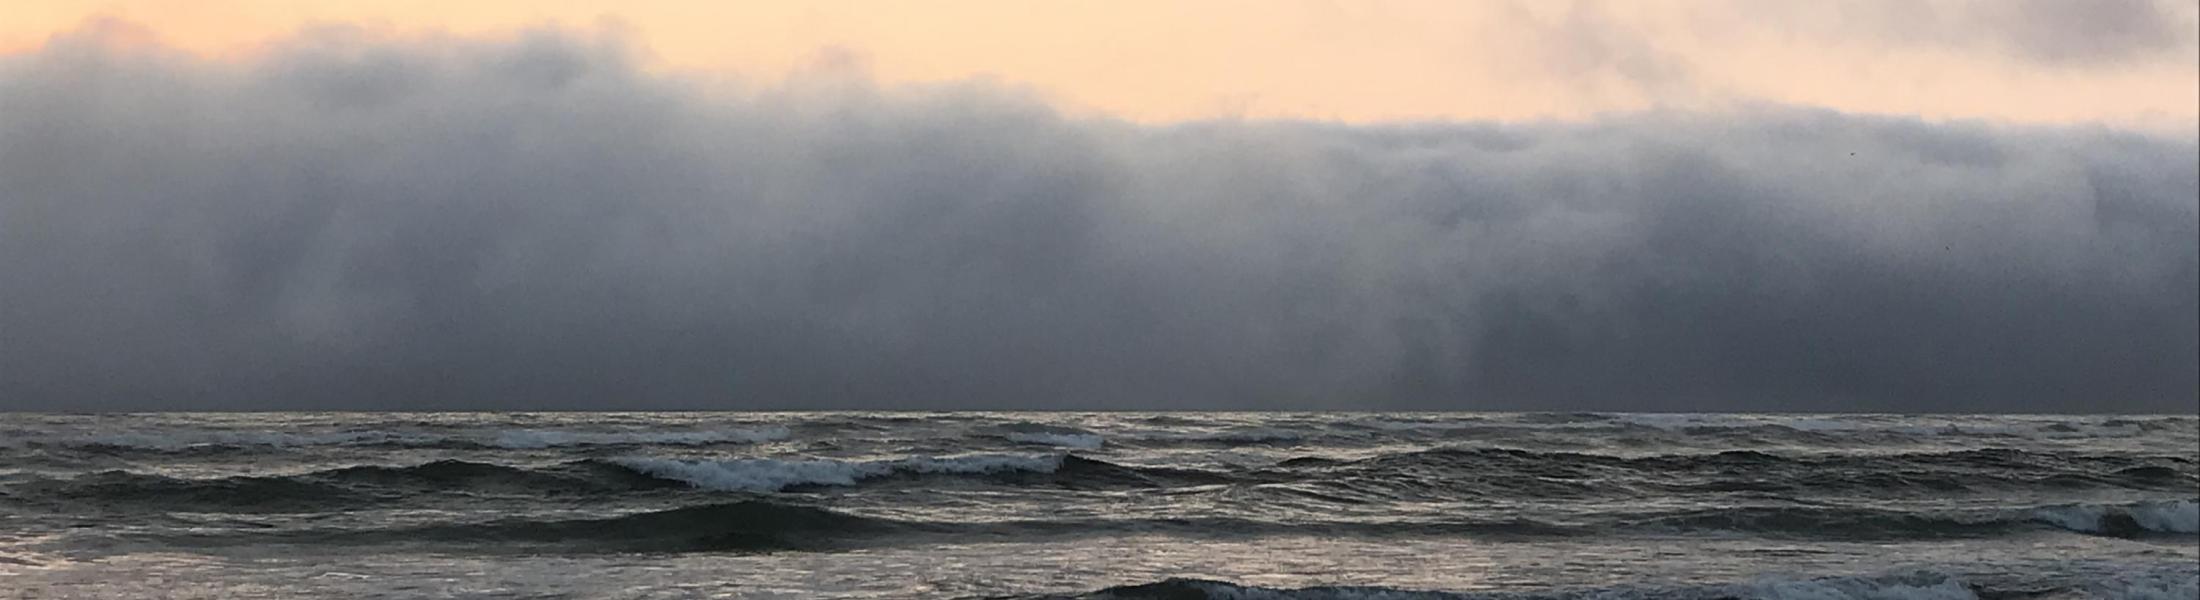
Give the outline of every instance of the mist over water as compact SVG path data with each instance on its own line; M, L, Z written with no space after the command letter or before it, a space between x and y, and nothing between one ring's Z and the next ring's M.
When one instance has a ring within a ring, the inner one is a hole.
M206 61L94 27L0 64L0 409L1242 408L2132 412L2189 410L2200 385L2200 250L2194 141L2091 128L1934 122L1767 105L1714 113L1645 113L1577 123L1382 125L1225 121L1158 126L1063 116L1029 93L985 83L879 88L858 72L823 69L778 82L723 85L642 68L624 39L546 30L492 40L315 30L242 62Z

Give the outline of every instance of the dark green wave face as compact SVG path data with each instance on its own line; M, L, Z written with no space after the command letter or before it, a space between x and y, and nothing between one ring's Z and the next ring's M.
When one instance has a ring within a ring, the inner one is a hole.
M41 594L64 597L170 597L170 590L135 581L185 581L210 595L412 597L375 581L433 582L452 595L621 597L1336 598L1564 598L1602 595L1650 598L2183 597L2200 579L2200 419L2190 416L1965 416L1550 413L468 413L426 414L0 415L0 571Z

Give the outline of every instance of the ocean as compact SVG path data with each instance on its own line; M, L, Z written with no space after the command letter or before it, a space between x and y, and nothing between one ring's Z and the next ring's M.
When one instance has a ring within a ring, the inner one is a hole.
M2200 598L2200 420L2192 416L1983 416L1511 413L679 413L468 413L0 414L0 598L1506 598L1849 599Z

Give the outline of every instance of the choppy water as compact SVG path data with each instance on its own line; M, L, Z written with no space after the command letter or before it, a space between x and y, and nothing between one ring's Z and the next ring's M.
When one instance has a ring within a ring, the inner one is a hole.
M2200 421L2190 416L1782 416L1778 415L1029 413L295 414L0 415L0 596L107 598L463 597L468 598L961 598L1104 597L1144 598L2200 598Z

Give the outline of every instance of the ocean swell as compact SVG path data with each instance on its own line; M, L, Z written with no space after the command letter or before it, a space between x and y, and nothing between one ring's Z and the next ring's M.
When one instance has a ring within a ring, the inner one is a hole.
M697 488L719 491L776 492L799 486L852 486L861 481L904 475L944 474L949 475L976 475L1011 472L1053 473L1063 465L1065 455L1026 455L975 454L944 457L925 456L872 460L743 458L726 460L696 460L643 457L612 458L609 462L653 477L682 482Z
M1237 474L1249 481L1300 481L1353 486L1362 491L1393 491L1398 499L1461 499L1485 497L1537 497L1560 498L1652 492L1683 494L1751 492L1813 497L1828 493L1919 494L2029 489L2122 489L2156 491L2191 490L2200 480L2193 464L2168 457L2065 454L1996 449L1868 455L1785 455L1745 450L1703 454L1675 454L1628 458L1605 455L1492 448L1443 447L1345 459L1317 455L1278 461L1273 468Z
M672 482L644 476L619 467L584 460L536 469L453 459L406 466L362 465L287 475L186 478L112 470L59 479L38 478L10 486L12 495L30 503L87 503L91 506L139 507L156 506L172 509L215 509L255 512L311 511L371 505L442 494L497 494L544 496L607 494L674 487Z
M303 529L157 535L150 539L192 547L270 544L357 546L429 544L469 552L651 553L666 552L762 552L834 549L858 539L879 536L899 529L901 525L891 520L862 517L822 508L753 500L746 500L591 518L519 517L468 523L447 523L372 529Z

